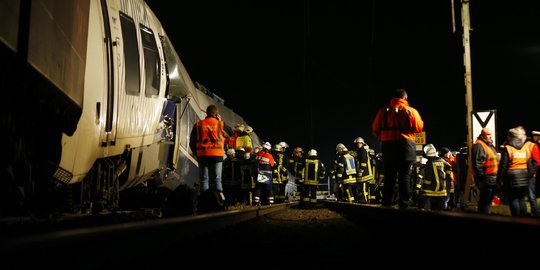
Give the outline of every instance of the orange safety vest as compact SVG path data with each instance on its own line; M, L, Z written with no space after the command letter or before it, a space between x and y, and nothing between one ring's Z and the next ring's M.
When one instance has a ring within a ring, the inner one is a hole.
M483 161L482 165L484 170L484 175L496 175L498 171L498 167L499 157L494 149L486 144L485 142L479 139L480 140L476 140L475 144L480 144L487 156L487 159Z
M534 145L534 144L528 141L523 145L522 149L517 149L509 145L505 145L506 148L508 152L510 162L509 163L508 170L510 171L521 170L527 170L527 165L528 161L531 157L532 149Z
M395 98L391 100L390 107L382 108L379 110L373 123L372 124L372 129L377 138L382 141L414 140L414 133L422 132L424 123L417 110L409 106L407 99Z
M198 121L196 125L197 130L196 147L197 156L224 156L224 138L223 134L224 126L224 122L215 118L211 117L206 118Z

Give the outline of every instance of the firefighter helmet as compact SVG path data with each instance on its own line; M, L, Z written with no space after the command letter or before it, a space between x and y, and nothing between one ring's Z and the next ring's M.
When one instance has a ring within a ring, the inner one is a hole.
M313 149L310 149L307 154L308 157L316 157L317 155L317 150Z
M336 147L336 153L338 153L342 152L344 148L346 149L345 145L341 143L338 143Z
M234 131L239 132L239 133L244 131L245 127L244 124L239 123L235 125L234 130Z
M284 141L282 141L278 144L280 144L282 148L287 148L290 146Z
M354 142L355 143L360 143L365 144L365 142L363 138L361 137L359 137L355 139Z
M268 150L272 149L271 148L271 144L269 142L265 142L263 145L263 149L264 148Z
M232 148L228 148L226 153L227 155L231 155L235 154L235 150Z
M273 146L273 150L278 152L282 152L283 150L281 145L280 144L276 144Z
M429 157L437 157L437 151L434 145L433 144L429 144L425 146L424 146L423 150L426 156Z

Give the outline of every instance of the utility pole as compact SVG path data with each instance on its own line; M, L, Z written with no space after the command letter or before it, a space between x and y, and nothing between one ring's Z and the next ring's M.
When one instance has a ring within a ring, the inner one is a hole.
M472 167L472 147L473 143L472 124L473 101L472 92L471 58L470 45L470 13L469 6L470 0L461 0L461 19L463 31L462 38L464 53L464 63L465 69L464 80L466 88L466 123L468 132L467 137L468 156L467 169L467 177L463 197L464 203L472 203L469 200L471 188L473 184ZM452 12L454 15L454 0L451 0L452 4Z

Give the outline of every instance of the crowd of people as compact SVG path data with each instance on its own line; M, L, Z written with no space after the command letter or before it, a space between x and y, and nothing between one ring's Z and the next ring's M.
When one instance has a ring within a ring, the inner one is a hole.
M269 142L253 147L250 134L254 129L241 123L236 124L232 133L227 137L216 106L210 105L207 109L207 117L194 125L191 136L190 147L197 157L200 169L200 193L213 192L226 205L260 205L286 202L292 195L287 187L294 186L294 193L299 195L301 206L308 207L317 203L318 185L328 181L330 188L329 192L341 201L353 203L378 204L388 207L396 205L400 208L416 207L420 209L432 211L459 209L465 207L464 193L467 176L468 148L464 147L454 152L444 146L438 150L432 143L423 147L421 155L416 151L415 134L423 131L424 123L418 111L409 105L407 93L404 89L396 89L388 105L379 109L371 126L374 135L381 142L381 152L377 153L367 145L361 136L353 140L354 149L350 150L342 143L336 145L336 156L332 164L325 164L318 156L317 149L311 149L305 153L301 147L296 147L289 153L289 145L284 141L273 145ZM519 126L508 131L506 140L498 150L493 144L491 129L485 127L474 143L471 152L471 165L475 188L479 194L477 209L479 213L489 214L494 200L501 197L509 205L512 216L538 216L538 208L536 200L536 173L540 159L539 143L540 132L534 131L529 139L524 128Z

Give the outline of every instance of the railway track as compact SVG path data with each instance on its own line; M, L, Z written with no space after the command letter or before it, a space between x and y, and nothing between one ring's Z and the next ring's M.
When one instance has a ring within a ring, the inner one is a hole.
M119 222L107 225L98 225L94 222L80 223L75 228L63 229L61 223L57 223L55 228L48 228L52 231L24 229L29 233L16 233L12 235L3 235L0 242L0 254L2 254L2 265L8 269L24 267L26 263L54 264L50 258L62 258L62 263L67 263L73 265L101 265L108 261L117 262L126 262L131 258L148 254L153 249L169 246L173 243L195 241L193 239L220 229L240 223L270 213L283 210L295 204L277 204L269 206L252 207L241 209L186 216L157 219L153 218L144 220ZM97 251L103 256L86 256ZM92 261L85 261L89 258L93 258Z
M494 250L503 255L484 263L489 266L511 261L513 257L536 256L537 249L529 247L528 243L535 243L540 240L540 219L520 218L459 212L430 212L411 209L405 210L376 206L324 201L316 207L308 209L299 208L297 204L282 204L198 215L186 217L167 218L61 231L34 236L3 239L0 243L3 269L25 268L33 263L43 266L67 266L74 268L94 269L106 267L132 267L157 268L170 267L188 269L196 267L234 266L239 269L245 268L272 269L318 267L332 267L338 264L358 264L397 265L425 269L433 258L448 254L445 265L458 266L471 265L464 263L463 256L484 257L494 256Z

